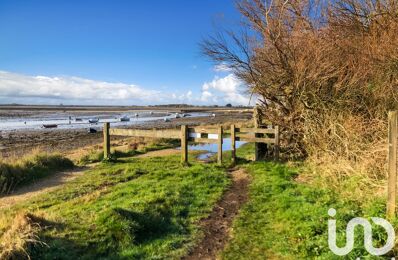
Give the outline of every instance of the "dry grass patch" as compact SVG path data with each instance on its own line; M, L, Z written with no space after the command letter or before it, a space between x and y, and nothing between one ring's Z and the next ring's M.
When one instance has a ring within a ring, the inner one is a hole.
M40 225L34 221L35 217L28 213L19 213L15 218L11 226L7 231L2 234L0 241L0 259L31 259L27 251L27 248L35 244L39 244L44 245L40 241L37 235L41 229Z

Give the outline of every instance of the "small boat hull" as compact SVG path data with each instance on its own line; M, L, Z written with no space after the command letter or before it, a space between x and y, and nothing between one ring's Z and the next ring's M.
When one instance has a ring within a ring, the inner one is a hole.
M99 121L99 119L89 119L89 123L93 123L92 124L100 122Z
M59 126L55 124L43 124L42 127L45 128L56 128Z

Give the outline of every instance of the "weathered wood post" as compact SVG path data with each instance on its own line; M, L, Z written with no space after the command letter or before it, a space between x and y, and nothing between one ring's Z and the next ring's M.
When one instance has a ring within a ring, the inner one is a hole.
M110 124L111 123L107 122L105 124L104 122L103 131L104 142L103 146L104 154L104 158L105 160L110 158L110 136L109 132Z
M183 164L187 164L188 162L188 132L187 127L186 125L182 125L181 128L181 163Z
M397 170L397 140L398 136L397 115L397 111L390 111L388 115L388 187L387 210L387 216L389 220L395 218L396 204L396 192Z
M274 153L274 158L275 160L279 160L279 152L280 150L279 141L280 143L279 138L279 126L275 126L274 130L275 132L275 136Z
M268 151L268 147L267 144L263 143L255 143L255 155L254 160L257 161L264 159ZM256 106L254 109L253 113L254 127L257 128L262 128L263 126L262 119L262 115L261 110L259 106ZM255 134L255 137L263 137L263 134Z
M222 126L219 126L218 131L218 148L217 161L220 166L222 163L222 152L223 136L223 130Z
M231 153L232 165L235 166L236 164L236 133L236 129L234 124L232 124L231 127L230 131L231 131L230 135L231 139Z

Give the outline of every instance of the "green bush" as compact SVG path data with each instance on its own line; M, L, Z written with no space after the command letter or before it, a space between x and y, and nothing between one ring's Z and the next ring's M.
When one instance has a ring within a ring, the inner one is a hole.
M8 161L0 161L0 194L5 194L9 193L19 186L30 183L35 180L39 179L57 171L72 168L74 165L72 161L66 158L61 155L54 154L52 155L40 153L18 160L14 162Z

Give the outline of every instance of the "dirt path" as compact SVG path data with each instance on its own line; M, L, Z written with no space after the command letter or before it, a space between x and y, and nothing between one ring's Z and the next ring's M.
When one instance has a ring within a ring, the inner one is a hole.
M233 181L231 186L223 196L221 200L217 203L209 217L203 220L201 224L205 234L203 239L189 255L183 258L184 260L208 259L217 259L217 256L225 246L229 240L232 223L242 205L248 200L248 185L250 181L249 176L243 169L237 169L230 172Z
M0 198L0 209L11 206L16 203L26 200L43 193L51 191L83 174L83 172L90 167L80 167L73 170L61 172L56 173L49 177L40 180L32 184L22 187L18 189L14 192L9 195L4 196Z

